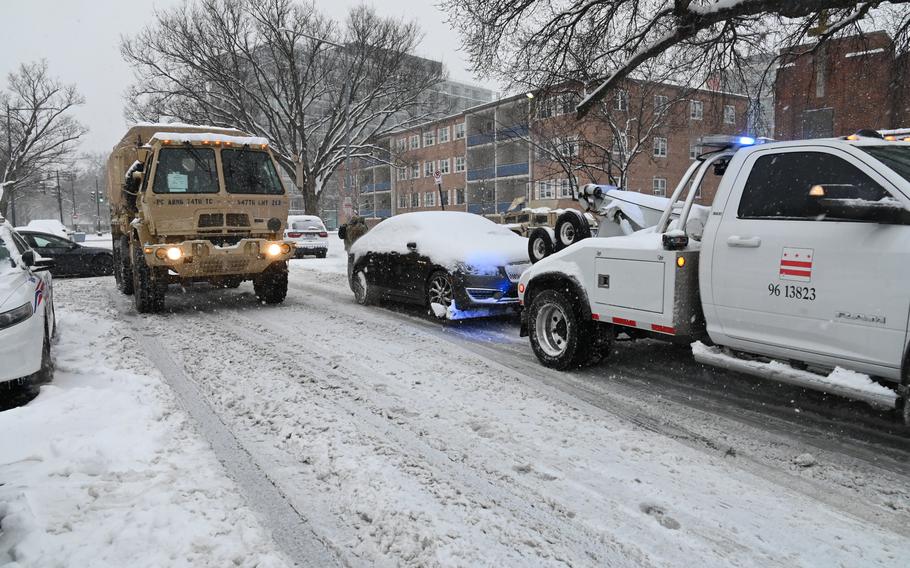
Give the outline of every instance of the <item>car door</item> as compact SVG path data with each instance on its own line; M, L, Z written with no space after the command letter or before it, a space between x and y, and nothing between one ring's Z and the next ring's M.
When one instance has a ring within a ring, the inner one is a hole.
M76 250L75 243L53 235L34 233L25 233L24 236L31 247L37 251L42 257L53 259L56 263L51 273L61 275L77 274L79 270L80 256Z
M712 288L717 316L733 347L772 355L790 350L803 352L804 360L822 363L839 362L856 369L893 375L900 367L905 341L910 297L898 283L905 281L910 253L910 226L832 219L813 210L809 192L815 186L836 187L842 197L876 201L889 198L904 199L889 181L842 150L797 147L753 153L747 160L727 202L713 248Z

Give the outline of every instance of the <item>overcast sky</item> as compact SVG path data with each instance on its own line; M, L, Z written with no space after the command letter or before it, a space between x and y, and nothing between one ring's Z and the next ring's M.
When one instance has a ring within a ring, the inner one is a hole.
M90 128L80 151L109 151L124 133L123 94L132 78L131 71L121 59L119 51L120 36L134 34L149 21L155 9L179 4L184 0L1 0L0 32L4 48L0 52L0 75L4 86L6 75L22 62L45 58L48 62L51 74L76 85L86 99L86 104L77 111L77 118ZM460 41L456 32L445 23L446 16L428 0L378 0L373 2L358 0L316 0L316 7L336 19L342 19L350 7L364 3L374 6L381 14L418 20L426 36L417 54L444 62L452 79L490 86L474 79L463 54L459 51Z

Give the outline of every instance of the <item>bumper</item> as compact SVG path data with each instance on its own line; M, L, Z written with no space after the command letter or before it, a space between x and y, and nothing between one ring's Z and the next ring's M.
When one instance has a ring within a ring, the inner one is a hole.
M295 256L299 257L301 256L310 255L322 252L327 252L328 248L328 244L327 240L311 241L297 241L293 240L291 241L295 247Z
M156 245L146 245L143 250L147 264L151 266L166 267L182 278L191 278L212 276L257 274L263 271L274 262L286 261L295 255L294 241L271 241L264 239L243 239L235 245L226 247L219 247L206 240L196 240ZM180 257L175 260L168 258L167 251L177 248L180 252ZM280 250L278 254L270 254L269 247L274 244L279 245Z
M519 306L517 295L517 283L511 281L505 276L484 276L455 273L454 278L454 309L450 309L446 319L467 319L477 317L495 316L510 312Z
M22 322L0 331L0 383L26 377L40 371L44 336L43 313L39 312Z

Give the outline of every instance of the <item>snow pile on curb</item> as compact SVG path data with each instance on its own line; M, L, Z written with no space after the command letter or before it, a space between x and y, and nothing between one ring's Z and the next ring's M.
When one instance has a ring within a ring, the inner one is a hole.
M42 387L40 395L28 405L0 413L0 529L0 566L131 566L241 566L275 568L286 565L217 462L210 448L199 439L181 412L177 411L171 393L158 376L146 376L135 371L149 364L140 358L116 354L135 350L106 349L110 345L134 340L96 318L62 308L67 299L58 291L57 307L63 335L57 350L57 371L54 383Z

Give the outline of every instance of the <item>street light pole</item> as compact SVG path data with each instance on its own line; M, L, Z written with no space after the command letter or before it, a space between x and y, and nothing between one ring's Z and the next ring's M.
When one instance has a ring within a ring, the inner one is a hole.
M98 179L99 178L95 177L95 194L94 194L96 205L96 232L99 233L101 232L101 220L100 205L101 199L99 191Z
M62 194L60 184L59 170L55 170L56 182L56 195L58 204L59 218L61 224L64 224L63 217L63 213Z

